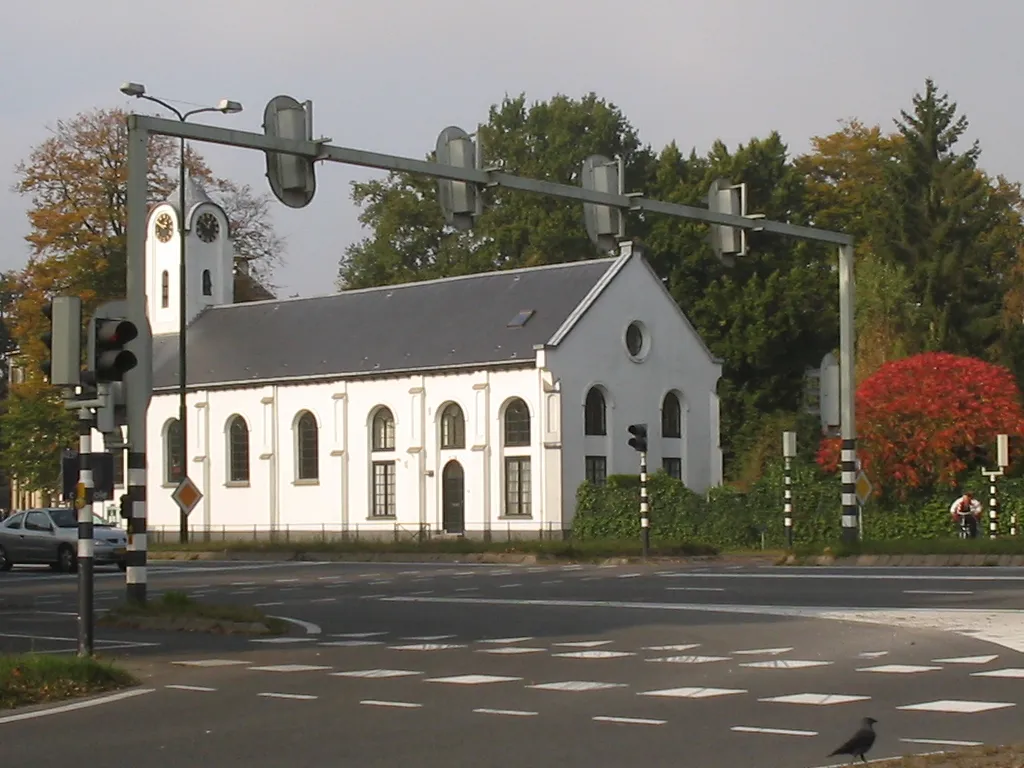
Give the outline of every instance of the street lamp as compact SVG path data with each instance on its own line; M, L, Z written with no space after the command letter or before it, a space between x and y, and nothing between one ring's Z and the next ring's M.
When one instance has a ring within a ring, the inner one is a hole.
M186 175L185 152L185 140L183 136L180 141L179 186L179 246L180 250L179 287L179 419L181 434L181 444L183 476L187 476L187 453L186 340L187 307L186 302L186 241L185 234L186 200L185 191ZM207 112L220 112L226 114L233 114L241 112L243 108L239 102L221 99L216 107L201 107L183 113L175 107L160 99L147 94L144 84L125 82L119 90L125 95L154 102L172 111L182 123L191 116ZM179 537L181 542L188 542L188 519L185 513L181 511L179 521Z

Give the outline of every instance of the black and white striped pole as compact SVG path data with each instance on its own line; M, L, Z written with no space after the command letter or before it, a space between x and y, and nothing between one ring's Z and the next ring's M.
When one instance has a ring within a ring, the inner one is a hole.
M998 501L996 478L1002 476L1009 462L1008 434L999 434L997 438L997 462L999 469L995 470L987 470L983 468L981 472L989 481L989 538L996 539L998 534L998 512L999 508ZM1015 535L1015 519L1011 528L1011 535Z
M78 511L77 567L78 573L78 656L92 656L94 644L94 539L93 518L94 484L91 456L93 419L90 408L80 408L79 415L79 492L76 496Z
M784 481L783 507L784 515L784 524L786 532L787 547L792 548L793 544L793 506L792 483L792 461L796 454L796 431L785 431L783 435Z
M629 441L629 445L639 452L640 516L643 558L647 558L649 554L650 534L649 503L647 492L647 453L648 445L646 424L634 424L629 426L628 431L632 436Z

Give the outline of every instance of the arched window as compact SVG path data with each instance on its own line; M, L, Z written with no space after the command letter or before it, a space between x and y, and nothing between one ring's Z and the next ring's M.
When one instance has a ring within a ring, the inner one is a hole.
M465 421L461 407L455 403L449 403L442 412L441 421L441 449L465 449Z
M667 438L680 438L682 429L682 420L681 405L678 397L674 392L670 392L665 395L662 407L662 418L661 425L662 437Z
M518 447L529 446L531 441L530 426L530 415L526 403L521 399L517 398L510 402L506 408L504 416L504 447Z
M395 424L392 412L387 407L381 407L374 415L372 422L372 451L395 451Z
M308 411L303 411L296 422L296 471L298 480L317 480L319 475L318 466L318 427L315 417Z
M604 395L598 387L592 387L587 394L585 404L585 435L595 435L599 436L607 434L606 405Z
M228 437L228 481L232 483L248 483L250 478L249 469L249 431L243 416L235 415L229 420Z
M166 270L161 273L161 308L169 308L169 274Z
M177 418L168 422L165 430L164 443L165 469L165 482L169 484L180 482L184 475L184 455L181 424Z
M210 270L204 269L202 275L202 294L205 296L212 296L212 280Z

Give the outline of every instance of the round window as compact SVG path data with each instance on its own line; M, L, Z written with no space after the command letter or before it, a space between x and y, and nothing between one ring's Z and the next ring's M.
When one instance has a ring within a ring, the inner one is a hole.
M645 329L642 323L634 321L626 328L624 341L629 356L635 360L640 360L645 356L649 345L649 341L646 336Z

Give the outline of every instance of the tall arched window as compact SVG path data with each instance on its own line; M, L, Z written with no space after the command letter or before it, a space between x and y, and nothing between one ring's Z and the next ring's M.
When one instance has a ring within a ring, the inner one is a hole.
M395 426L393 414L387 407L381 407L374 415L372 423L372 451L393 451L395 447Z
M592 387L587 394L585 402L585 435L603 436L607 434L606 404L604 396L599 387Z
M204 269L202 275L202 294L205 296L212 296L212 280L210 270Z
M314 415L308 411L304 411L297 420L295 430L296 460L296 472L297 480L317 480L319 476L318 447L318 427Z
M678 397L674 392L670 392L665 395L662 407L662 420L661 425L662 437L669 438L680 438L682 429L682 420L681 405Z
M169 308L169 275L168 271L164 270L161 275L161 308Z
M391 518L397 515L396 498L396 463L393 453L395 449L395 423L392 411L385 406L375 410L371 423L371 471L372 475L370 504L371 516L377 518Z
M442 412L441 421L441 449L465 449L465 421L461 407L456 403L449 403Z
M531 441L531 428L529 411L525 401L517 398L510 402L506 408L504 418L504 447L518 447L529 446Z
M228 481L232 483L248 483L250 479L249 456L249 429L243 417L235 414L229 421L228 434Z
M180 482L184 475L184 455L181 424L178 419L173 419L167 423L164 436L164 449L165 465L164 470L165 482L169 484Z

